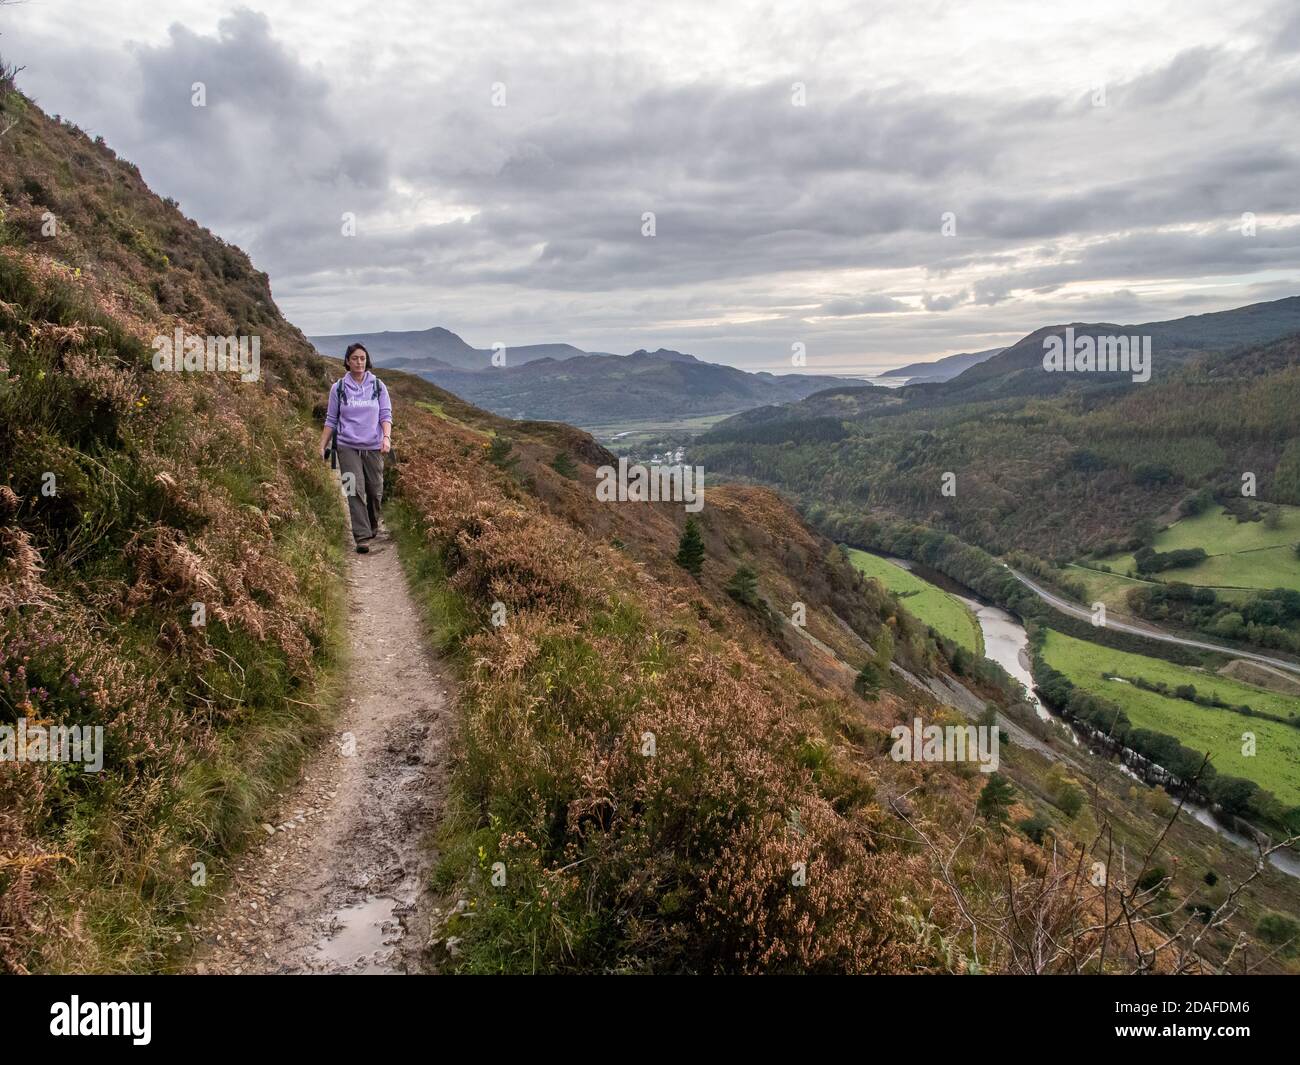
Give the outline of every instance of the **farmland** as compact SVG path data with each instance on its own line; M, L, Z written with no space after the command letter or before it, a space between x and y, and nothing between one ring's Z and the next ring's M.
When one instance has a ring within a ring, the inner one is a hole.
M1209 556L1197 564L1167 570L1155 575L1156 579L1180 582L1219 589L1266 589L1280 587L1300 589L1300 560L1296 556L1293 545L1300 541L1300 507L1276 506L1278 518L1274 524L1264 521L1239 521L1219 505L1201 514L1175 522L1157 535L1152 546L1158 553L1202 547ZM1073 566L1070 570L1071 576L1104 584L1105 591L1122 593L1126 575L1136 572L1134 556L1130 552L1101 560L1113 573L1113 577L1103 573L1095 577Z
M1140 688L1121 680L1105 679L1104 673L1168 684L1171 688L1192 684L1201 695L1216 695L1234 705L1246 704L1257 711L1288 717L1300 712L1300 702L1294 697L1255 687L1232 679L1147 656L1123 652L1049 631L1043 654L1048 664L1066 675L1076 685L1122 706L1133 725L1175 736L1188 748L1210 753L1212 764L1222 773L1244 777L1273 792L1283 803L1300 804L1300 728L1259 717L1248 717L1232 710L1202 705ZM1249 731L1256 736L1256 754L1244 756L1242 733Z

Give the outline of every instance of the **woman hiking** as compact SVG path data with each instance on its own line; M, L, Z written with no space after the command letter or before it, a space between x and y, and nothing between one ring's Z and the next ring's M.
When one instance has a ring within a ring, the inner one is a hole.
M348 498L351 526L357 553L369 553L368 543L382 530L380 519L383 487L383 455L390 451L392 412L387 387L372 373L369 353L361 343L353 343L347 347L343 360L348 372L331 387L326 418L320 445L323 457L328 458L333 449Z

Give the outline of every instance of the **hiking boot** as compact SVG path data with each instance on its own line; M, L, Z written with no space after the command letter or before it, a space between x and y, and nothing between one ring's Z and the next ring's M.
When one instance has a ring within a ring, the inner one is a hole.
M367 554L370 550L369 546L363 543L358 543L355 549L357 554Z

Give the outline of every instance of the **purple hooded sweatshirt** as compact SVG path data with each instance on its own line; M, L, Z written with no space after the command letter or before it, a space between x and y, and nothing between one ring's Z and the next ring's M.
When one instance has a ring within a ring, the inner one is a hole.
M324 422L331 429L337 429L337 441L339 445L360 450L379 450L382 442L382 422L392 422L392 410L388 392L384 384L368 370L358 385L349 373L342 378L342 387L345 391L345 402L340 404L338 382L330 388L328 411ZM376 383L379 391L376 397Z

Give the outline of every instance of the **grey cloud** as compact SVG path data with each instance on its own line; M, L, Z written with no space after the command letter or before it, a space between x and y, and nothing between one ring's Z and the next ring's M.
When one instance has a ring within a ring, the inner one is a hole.
M914 311L915 308L892 297L881 295L871 295L858 298L843 298L830 301L819 307L815 313L827 316L847 316Z
M1275 54L1288 54L1300 52L1300 10L1289 0L1282 0L1270 14L1270 18L1263 20L1266 25L1276 25L1277 29L1273 34L1268 50Z
M1178 54L1163 68L1138 77L1126 83L1119 95L1122 103L1128 106L1145 106L1166 104L1190 92L1201 85L1216 65L1225 58L1218 48L1202 47L1187 50Z
M932 295L926 292L922 297L922 304L927 311L945 312L970 301L972 296L967 290L947 295Z
M1090 307L1070 286L1082 281L1112 286L1097 306L1122 307L1138 281L1151 278L1238 278L1218 291L1225 306L1264 272L1295 271L1295 233L1262 227L1252 245L1225 232L1242 211L1292 212L1300 162L1286 140L1266 133L1283 127L1295 66L1273 60L1300 22L1296 18L1256 50L1215 42L1191 48L1110 88L1107 108L1094 109L1073 85L1026 93L929 90L924 69L911 81L879 82L809 67L807 107L792 106L789 78L778 69L740 78L721 68L671 80L649 59L587 48L578 14L565 18L564 48L540 48L507 17L496 35L432 64L398 41L359 74L303 61L299 22L240 10L221 19L214 34L174 25L162 41L119 53L49 37L19 39L60 73L38 81L53 110L82 107L161 194L178 197L187 213L248 248L284 306L311 332L339 332L364 314L372 327L475 326L513 340L562 339L609 351L665 343L708 356L780 362L791 333L812 336L833 357L920 356L1008 343L1058 310ZM810 49L828 33L811 13L802 29ZM495 79L507 84L508 107L492 108L488 90ZM956 238L940 235L940 214L951 209L959 218ZM208 108L190 107L190 84L208 85ZM641 212L656 212L657 236L641 237ZM357 215L357 237L339 233L344 210Z

